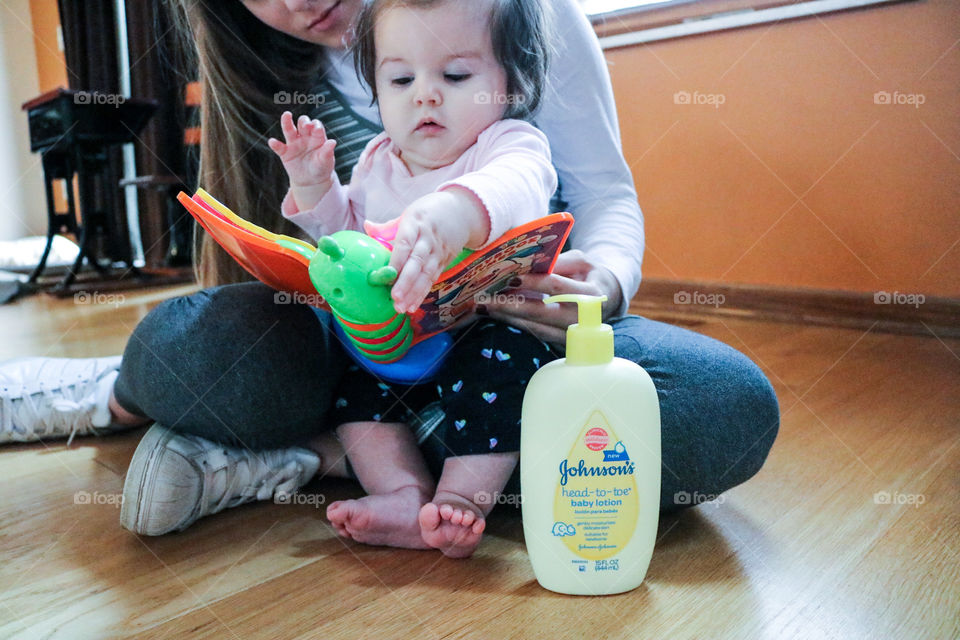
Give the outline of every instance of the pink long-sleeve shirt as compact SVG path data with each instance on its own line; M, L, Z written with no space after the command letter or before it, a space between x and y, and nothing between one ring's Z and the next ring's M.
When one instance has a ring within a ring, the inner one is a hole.
M457 186L468 189L483 203L490 220L490 232L485 245L515 226L548 214L550 199L557 187L557 176L552 164L549 144L543 133L524 121L508 119L495 122L479 134L477 141L452 164L416 176L412 175L398 154L399 150L386 133L381 133L368 143L354 167L349 185L342 186L334 172L332 176L333 186L313 208L299 212L289 190L281 205L282 214L315 238L343 229L362 230L362 221L385 222L398 217L411 202L427 194Z

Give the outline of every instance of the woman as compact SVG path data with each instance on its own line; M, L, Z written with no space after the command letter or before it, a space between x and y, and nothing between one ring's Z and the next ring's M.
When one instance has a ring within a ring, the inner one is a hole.
M155 535L187 527L201 517L255 499L269 499L295 490L317 473L348 476L342 444L323 429L332 391L347 363L328 330L305 305L275 303L274 292L257 282L214 287L250 278L208 238L203 239L199 272L204 291L160 304L135 330L122 360L32 360L0 366L5 385L0 440L18 440L156 422L138 446L127 474L121 522L136 533ZM508 302L488 304L477 312L525 327L546 341L562 345L565 327L576 321L574 309L542 305L539 294L568 292L607 295L603 318L614 327L616 355L639 362L652 376L659 393L662 423L662 511L690 506L690 495L716 495L752 477L761 467L777 433L780 410L768 380L749 359L726 345L689 331L624 313L639 284L643 242L642 218L629 170L622 155L610 81L597 39L576 0L554 0L556 50L542 107L534 122L547 135L560 183L554 208L568 210L576 217L571 250L561 255L551 276L525 276ZM337 143L336 171L345 182L362 147L381 130L368 88L357 79L346 47L362 0L248 0L224 3L211 0L178 0L189 23L182 32L195 37L203 94L201 185L261 226L291 234L298 232L278 214L285 187L283 168L266 145L284 110L308 104ZM416 407L423 421L421 449L435 473L443 466L446 421Z

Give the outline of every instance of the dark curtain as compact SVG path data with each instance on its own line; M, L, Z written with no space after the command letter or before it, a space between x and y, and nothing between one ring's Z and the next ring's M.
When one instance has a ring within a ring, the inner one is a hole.
M160 106L134 144L137 175L166 178L186 176L183 135L187 114L183 106L185 84L196 75L191 69L182 69L174 50L175 42L171 21L161 0L136 0L125 5L132 97L156 100ZM119 88L114 0L58 0L70 88L116 94ZM168 213L169 193L163 188L138 188L138 198L141 239L148 267L163 267L169 242ZM125 234L127 229L123 191L117 186L107 196ZM122 156L120 148L110 150L108 185L117 185L122 175Z
M143 143L136 148L137 174L143 176L176 177L182 180L191 194L195 187L191 173L196 171L194 167L187 167L186 150L183 143L185 126L193 114L184 109L184 95L187 82L197 75L192 69L186 69L175 49L176 43L173 25L163 0L139 0L126 3L128 40L131 69L131 90L133 95L156 100L161 105L141 135ZM147 265L159 265L163 263L170 240L169 215L182 216L187 213L178 203L172 202L168 190L160 189L140 190L141 230Z
M63 34L69 89L110 94L118 94L118 83L116 35L113 0L57 0ZM118 147L108 150L104 179L94 182L95 200L108 217L106 224L117 230L118 238L127 238L129 234L126 216L126 208L122 192L116 185L123 174L122 163L122 151ZM123 242L116 246L107 247L106 251L113 260L131 261L129 242Z

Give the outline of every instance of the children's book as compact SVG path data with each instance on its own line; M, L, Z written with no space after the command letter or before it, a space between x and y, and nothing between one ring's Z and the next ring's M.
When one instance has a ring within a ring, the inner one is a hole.
M446 329L485 300L495 300L495 295L512 277L528 273L550 273L572 228L574 218L568 213L554 213L512 229L483 249L476 251L443 273L432 288L418 311L411 315L418 339L423 339ZM177 198L205 230L242 266L257 279L279 291L288 292L291 302L303 302L329 311L329 306L316 291L308 275L309 257L317 250L313 245L298 239L270 232L242 218L200 188L192 198L181 191ZM298 250L282 244L295 244Z

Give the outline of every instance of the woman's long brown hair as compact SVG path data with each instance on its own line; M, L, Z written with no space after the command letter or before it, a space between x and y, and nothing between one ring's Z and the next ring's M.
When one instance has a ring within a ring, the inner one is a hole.
M323 47L298 40L266 26L252 15L239 0L169 0L168 5L179 35L180 51L187 65L198 70L201 87L201 152L198 184L245 218L274 232L304 237L299 229L280 215L280 204L287 188L287 177L279 160L266 144L268 136L281 137L278 118L288 106L274 98L278 92L309 91L321 76ZM194 246L194 266L198 281L203 287L252 280L251 276L199 227Z

